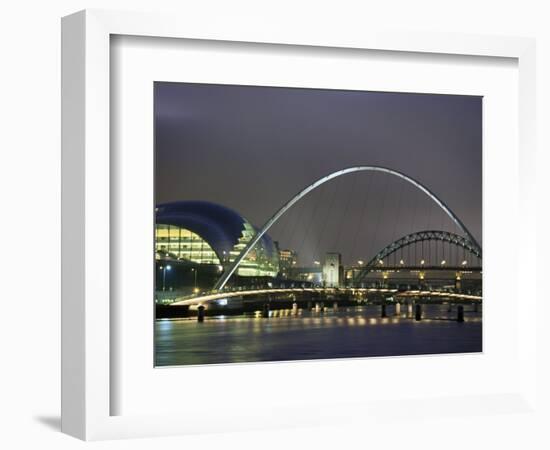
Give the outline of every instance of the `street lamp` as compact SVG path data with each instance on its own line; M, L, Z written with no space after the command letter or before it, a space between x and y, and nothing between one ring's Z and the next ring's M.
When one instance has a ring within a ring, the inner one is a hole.
M320 265L320 261L315 260L314 263L316 265Z
M191 268L191 271L194 272L194 291L197 291L197 269L195 268Z
M364 261L363 260L359 260L358 263L361 267L364 263Z
M160 268L163 272L163 291L165 291L166 285L166 271L170 271L172 267L169 265L165 265L167 266L160 266Z

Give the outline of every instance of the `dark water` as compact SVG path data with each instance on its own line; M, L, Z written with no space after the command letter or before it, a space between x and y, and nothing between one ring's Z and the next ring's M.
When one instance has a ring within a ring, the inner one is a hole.
M355 357L477 352L482 351L482 328L481 313L475 313L472 306L465 306L465 323L456 323L456 307L450 313L445 305L424 305L422 322L407 318L406 307L402 308L400 317L393 316L393 307L387 307L388 318L380 319L380 307L375 306L348 308L342 308L335 312L319 313L304 311L299 316L291 316L290 311L276 312L277 316L268 319L238 316L213 318L207 318L204 323L197 323L196 319L160 319L155 324L156 366L264 361L297 360Z

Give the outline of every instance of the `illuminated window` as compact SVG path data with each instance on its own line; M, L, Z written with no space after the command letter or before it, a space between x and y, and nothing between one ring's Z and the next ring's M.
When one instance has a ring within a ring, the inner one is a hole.
M157 224L155 231L155 247L157 259L166 258L185 260L199 264L212 264L219 265L223 264L218 255L208 242L199 235L187 229L172 225ZM236 274L242 276L275 277L279 270L278 254L275 248L267 248L266 244L271 242L261 239L255 247L248 254L240 264ZM225 264L233 262L257 232L248 222L244 222L244 226L240 237L237 242L229 252L228 259Z
M158 257L167 257L177 259L186 260L200 264L221 264L215 252L209 244L197 234L186 229L170 225L156 224L155 249Z

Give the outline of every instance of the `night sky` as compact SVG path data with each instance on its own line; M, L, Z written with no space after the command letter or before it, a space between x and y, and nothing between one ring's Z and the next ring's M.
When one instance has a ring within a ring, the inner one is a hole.
M205 200L219 203L237 211L255 225L260 227L281 206L300 190L320 177L343 168L356 165L380 165L406 173L430 188L455 212L481 245L482 167L482 97L236 86L156 82L155 87L155 186L157 203L180 200ZM369 258L390 242L410 232L431 229L458 231L448 218L424 195L405 182L389 175L365 172L341 177L328 183L294 206L268 234L283 247L298 250L300 264L309 265L328 251L341 251L345 263Z

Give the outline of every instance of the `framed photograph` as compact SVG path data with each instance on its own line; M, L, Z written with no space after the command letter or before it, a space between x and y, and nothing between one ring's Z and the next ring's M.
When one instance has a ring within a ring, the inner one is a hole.
M475 352L482 352L482 218L482 97L459 95L163 82L154 83L155 123L155 366Z
M336 37L310 31L220 27L213 31L184 18L145 14L86 11L63 18L63 248L62 429L84 440L235 430L345 422L398 414L394 404L406 402L409 414L422 414L428 398L442 415L492 414L506 407L519 414L530 409L535 397L535 331L526 312L536 307L534 286L519 284L529 270L517 262L535 251L530 176L534 155L534 41L521 38L370 31L360 36L342 34ZM389 389L372 388L382 380ZM508 236L527 236L519 243Z

